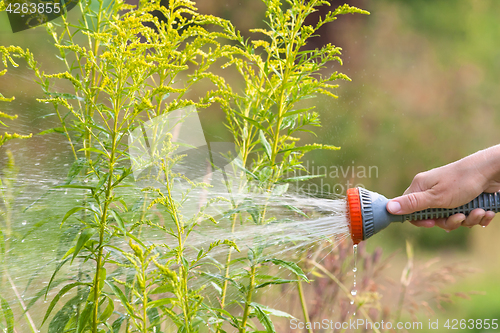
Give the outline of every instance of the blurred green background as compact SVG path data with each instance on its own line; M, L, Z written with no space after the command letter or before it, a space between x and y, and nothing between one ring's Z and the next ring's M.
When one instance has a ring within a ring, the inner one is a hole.
M351 15L343 17L322 31L310 45L314 48L330 42L343 48L343 67L336 64L325 71L338 70L348 75L353 82L340 82L337 101L321 97L312 100L322 118L323 127L316 131L317 137L303 136L304 142L316 142L341 146L342 150L309 153L306 164L312 174L327 172L328 176L308 185L310 194L324 196L334 192L341 195L348 185L360 185L390 197L397 196L405 190L416 173L452 162L476 151L498 143L500 123L500 27L498 17L500 2L496 0L376 0L356 0L349 3L370 11L371 16ZM416 260L421 262L438 256L444 264L459 263L476 271L449 285L446 292L482 292L465 299L456 298L454 303L436 311L430 318L485 319L500 318L500 290L498 286L500 247L500 221L493 221L488 228L464 228L448 233L439 229L420 229L408 224L393 226L367 241L368 252L380 245L386 254L400 250L385 273L397 281L406 262L404 248L406 239L415 244ZM16 95L16 102L1 105L2 111L19 114L20 119L12 124L10 132L37 133L56 124L52 118L43 116L52 112L50 105L41 105L34 100L42 93L32 81L32 74L19 66L0 79L0 90L5 96ZM0 162L5 165L5 149L12 150L23 175L30 173L50 174L55 161L57 170L64 169L61 161L72 160L63 137L54 136L11 142L2 148ZM229 19L248 36L248 28L262 25L265 6L258 0L204 0L198 4L201 12L212 13ZM33 51L48 73L59 64L43 27L14 34L10 32L6 13L0 13L0 44L25 46ZM213 108L200 114L207 135L217 141L226 139L220 130L225 115ZM331 7L335 8L344 2L334 1Z

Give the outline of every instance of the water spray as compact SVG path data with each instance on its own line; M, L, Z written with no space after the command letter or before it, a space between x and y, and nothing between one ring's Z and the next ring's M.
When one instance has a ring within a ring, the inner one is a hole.
M389 200L383 195L359 187L347 189L347 200L348 216L352 241L356 244L371 237L388 226L393 222L415 221L441 218L445 218L458 213L461 213L467 216L474 209L479 208L496 213L500 211L500 192L492 193L483 193L468 203L464 205L454 208L431 208L404 215L395 215L388 212L386 206Z

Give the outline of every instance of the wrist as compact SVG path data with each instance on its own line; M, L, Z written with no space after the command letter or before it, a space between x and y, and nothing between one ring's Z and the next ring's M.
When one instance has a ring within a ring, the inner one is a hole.
M478 156L478 160L476 165L477 169L482 175L485 179L486 184L485 185L487 188L492 182L500 183L500 144L477 152Z

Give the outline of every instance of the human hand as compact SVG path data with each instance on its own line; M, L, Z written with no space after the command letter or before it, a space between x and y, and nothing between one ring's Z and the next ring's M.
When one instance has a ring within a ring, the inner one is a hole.
M408 188L402 196L390 200L386 209L393 214L407 214L429 208L454 208L469 202L483 192L495 192L500 190L500 144L478 152L453 163L431 170L417 174ZM475 225L487 226L496 214L491 211L485 211L479 208L474 210L467 216L463 214L456 214L449 217L430 220L414 221L414 225L422 227L430 227L437 226L448 231L453 230L461 226L471 227Z

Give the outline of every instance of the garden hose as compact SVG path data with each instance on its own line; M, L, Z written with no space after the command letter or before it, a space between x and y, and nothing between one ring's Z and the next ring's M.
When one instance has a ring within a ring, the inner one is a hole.
M454 208L431 208L404 215L395 215L388 212L386 206L389 200L385 196L362 188L358 187L356 188L351 188L347 190L347 203L348 219L350 223L351 238L355 244L367 239L387 227L390 223L395 222L414 221L441 218L448 217L457 213L461 213L467 216L471 211L477 208L481 208L487 211L494 211L495 213L500 211L500 192L492 193L483 193L468 203L464 205Z

